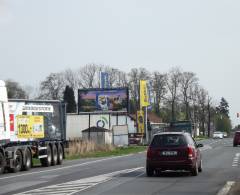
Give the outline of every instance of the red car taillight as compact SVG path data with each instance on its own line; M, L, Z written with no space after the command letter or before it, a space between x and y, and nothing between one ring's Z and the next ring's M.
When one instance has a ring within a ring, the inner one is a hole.
M148 147L147 154L147 158L152 158L153 157L155 153L153 149L150 147Z
M188 145L187 151L188 149L188 158L191 159L194 157L195 157L195 155L194 148L193 148L189 146Z

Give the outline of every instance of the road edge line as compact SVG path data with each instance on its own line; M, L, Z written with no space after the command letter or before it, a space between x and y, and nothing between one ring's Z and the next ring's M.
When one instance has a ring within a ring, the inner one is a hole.
M231 188L235 183L234 181L228 181L224 186L217 194L218 195L227 195Z

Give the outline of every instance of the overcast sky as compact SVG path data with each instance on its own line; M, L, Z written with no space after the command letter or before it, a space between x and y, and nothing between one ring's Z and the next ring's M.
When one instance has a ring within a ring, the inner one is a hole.
M191 0L89 0L82 1L78 0L0 0L0 79L13 79L24 85L30 85L37 86L39 82L52 72L58 72L69 68L76 69L88 63L92 63L109 65L124 71L128 71L132 68L144 67L151 71L157 70L161 72L167 72L172 66L179 66L185 71L191 71L196 73L202 86L207 89L212 97L218 102L223 95L230 105L231 118L234 124L240 123L240 119L236 119L236 112L240 112L240 92L239 88L240 78L240 0L201 0L197 1Z

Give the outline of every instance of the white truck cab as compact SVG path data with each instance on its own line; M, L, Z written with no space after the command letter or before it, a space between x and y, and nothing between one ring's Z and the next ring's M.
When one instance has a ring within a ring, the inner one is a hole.
M8 100L7 95L7 91L6 86L4 81L0 80L0 143L4 143L10 140L10 128L9 111Z

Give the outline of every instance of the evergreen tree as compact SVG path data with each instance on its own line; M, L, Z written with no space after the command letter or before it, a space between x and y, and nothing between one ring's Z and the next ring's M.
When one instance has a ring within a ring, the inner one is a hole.
M76 113L76 103L73 89L67 85L64 91L64 102L67 103L67 113Z
M228 132L230 131L232 127L231 125L231 121L229 117L229 106L227 101L222 97L221 100L220 105L217 107L216 108L217 114L215 118L215 123L217 132L218 131L224 131Z
M229 107L228 103L225 99L225 98L222 97L221 100L220 104L216 109L218 113L219 114L227 116L229 119Z
M218 115L215 117L215 121L216 129L217 131L228 132L228 133L230 132L232 128L230 119L227 116L223 115Z

